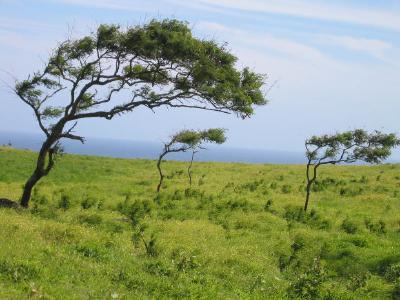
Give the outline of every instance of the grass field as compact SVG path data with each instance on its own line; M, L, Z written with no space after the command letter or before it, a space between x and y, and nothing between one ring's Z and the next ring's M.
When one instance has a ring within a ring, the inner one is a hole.
M164 167L168 176L159 195L155 193L158 177L154 160L134 160L64 155L49 176L40 182L35 190L29 210L0 209L0 299L144 299L151 298L252 299L400 299L400 165L362 166L333 166L321 168L319 181L311 197L309 213L305 215L301 209L304 199L305 167L294 165L257 165L218 163L194 163L193 170L194 183L189 189L185 162L165 162ZM23 184L34 167L35 152L0 148L0 197L18 200Z

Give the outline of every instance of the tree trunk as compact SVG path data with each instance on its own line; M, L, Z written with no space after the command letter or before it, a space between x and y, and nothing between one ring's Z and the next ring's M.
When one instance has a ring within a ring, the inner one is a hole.
M20 200L20 205L25 208L29 207L29 203L31 196L32 191L34 187L40 179L48 174L51 169L53 165L53 159L51 151L51 147L53 143L53 139L49 138L43 143L37 159L36 167L31 177L27 181L24 186L23 194ZM49 161L46 167L46 158L49 154Z
M192 152L191 161L188 167L188 168L189 184L191 188L192 182L192 172L191 170L194 158L194 156L196 152L194 151Z
M44 176L39 173L36 169L34 172L25 184L22 196L20 201L20 205L25 208L29 207L29 203L31 196L32 191L37 182Z
M307 187L307 189L305 190L307 190L305 203L304 206L304 211L307 211L309 200L311 189L312 182L308 182Z
M157 187L157 193L159 193L163 180L164 176L162 172L161 166L161 162L166 153L165 150L160 156L158 161L157 163L157 167L159 172L160 178L159 183Z

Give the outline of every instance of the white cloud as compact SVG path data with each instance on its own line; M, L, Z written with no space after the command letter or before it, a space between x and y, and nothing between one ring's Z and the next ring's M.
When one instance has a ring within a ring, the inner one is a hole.
M393 45L388 42L376 39L359 38L350 36L341 36L325 35L321 36L321 40L329 44L330 44L345 48L349 50L367 53L368 54L379 59L385 60L387 51L393 49Z
M196 0L189 1L183 0L161 0L156 2L152 1L111 0L52 0L52 1L75 5L113 9L117 10L162 12L177 8L179 6L185 7L190 7L197 10L200 9L222 13L232 13L233 10L279 14L298 17L330 21L351 23L360 25L390 29L391 30L400 31L400 11L395 12L387 10L381 10L365 7L359 7L343 4L333 4L333 2L324 1L288 0Z
M391 11L383 10L371 9L346 5L335 5L327 1L322 2L298 0L237 0L233 1L229 0L194 0L188 5L201 3L206 7L223 7L229 9L271 13L322 20L351 23L400 31L400 12L395 13ZM174 1L183 4L187 1Z
M337 65L338 63L317 49L306 44L295 42L289 39L281 38L265 33L257 33L249 32L239 29L231 28L215 22L199 22L195 27L206 31L209 33L218 34L218 39L221 39L220 35L229 38L229 42L235 42L240 45L241 48L250 48L259 47L259 48L272 50L274 53L278 53L286 59L294 61L305 61L310 64L317 65L322 63L327 64Z

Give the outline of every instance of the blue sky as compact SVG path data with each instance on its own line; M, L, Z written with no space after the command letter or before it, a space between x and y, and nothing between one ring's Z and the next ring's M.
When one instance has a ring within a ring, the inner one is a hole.
M93 120L79 123L79 132L88 137L98 137L156 141L163 140L174 131L184 128L224 127L229 129L228 145L244 147L303 151L304 139L311 135L360 128L399 133L400 91L400 1L381 1L253 0L196 0L190 1L168 0L146 1L118 0L40 0L30 1L0 0L0 80L12 83L9 73L21 80L40 67L52 49L70 34L77 37L88 33L102 23L118 23L124 26L144 23L153 18L176 18L188 21L196 36L228 43L231 50L239 58L238 67L248 66L269 77L265 90L270 101L268 105L258 109L251 119L241 120L231 116L192 110L159 110L154 113L141 109L113 121ZM0 88L0 130L30 132L39 132L31 111L14 96L3 84Z

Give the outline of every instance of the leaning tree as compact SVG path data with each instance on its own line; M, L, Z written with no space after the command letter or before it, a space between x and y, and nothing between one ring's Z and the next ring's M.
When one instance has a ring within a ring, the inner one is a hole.
M254 106L267 104L261 89L265 79L264 76L253 72L246 68L239 70L235 67L236 59L225 47L213 41L203 40L193 37L187 23L175 20L152 20L148 24L130 27L124 30L115 25L100 25L97 31L80 39L70 39L59 44L46 63L42 71L34 73L25 80L16 82L15 92L23 102L30 106L45 137L37 158L36 167L24 187L20 203L24 207L28 206L32 190L36 183L50 172L54 165L55 159L60 150L60 139L70 139L84 142L84 138L75 133L77 122L83 119L100 118L110 120L119 115L130 112L139 107L145 107L153 110L158 107L191 108L235 114L243 118L253 115Z
M163 159L166 155L170 153L174 153L192 151L191 160L188 169L188 173L190 184L192 180L191 174L191 170L194 157L195 153L199 150L204 148L204 143L212 143L221 144L226 141L225 130L220 128L214 128L206 130L199 131L193 130L183 130L177 133L172 136L169 142L164 143L164 147L162 153L161 153L157 162L157 169L158 169L160 178L157 187L157 192L159 192L163 182L164 176L161 167L161 163Z
M317 176L317 171L320 166L330 164L335 165L341 163L353 163L357 161L363 161L369 163L380 163L390 155L392 148L400 144L398 139L395 134L386 134L376 131L369 133L361 129L331 135L313 136L305 142L307 162L306 171L307 186L306 187L306 198L303 210L307 211L312 185L316 182Z

